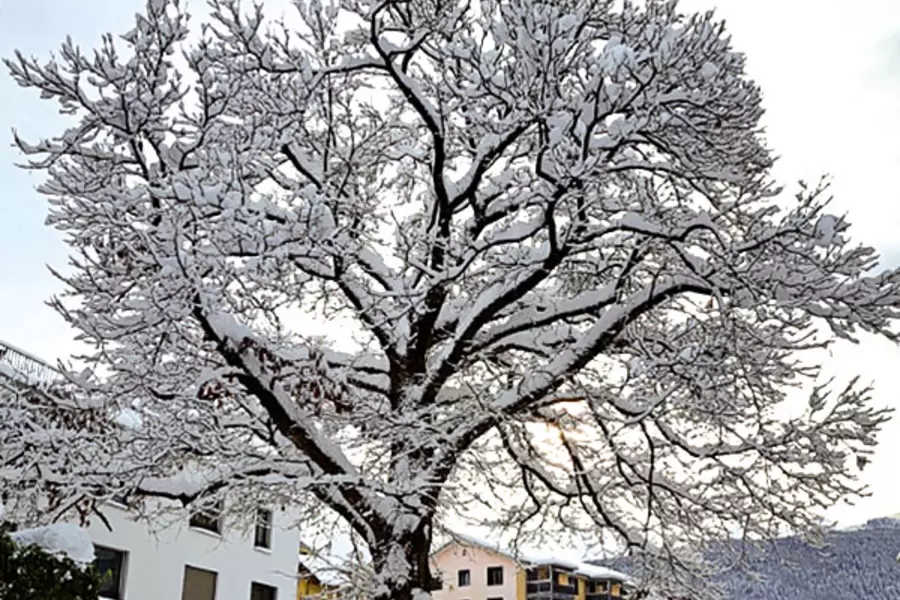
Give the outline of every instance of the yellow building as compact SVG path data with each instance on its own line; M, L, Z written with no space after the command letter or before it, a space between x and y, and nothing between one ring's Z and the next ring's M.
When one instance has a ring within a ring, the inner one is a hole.
M435 600L617 600L627 598L633 585L627 575L607 568L550 557L522 556L505 549L466 537L444 545L432 555L433 568L441 577L444 586L433 594Z
M335 598L342 583L339 570L334 562L316 555L310 548L301 544L298 559L298 571L297 600L308 598L329 599Z

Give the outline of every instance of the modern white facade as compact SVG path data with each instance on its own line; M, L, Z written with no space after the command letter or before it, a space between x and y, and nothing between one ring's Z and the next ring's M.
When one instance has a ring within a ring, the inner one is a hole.
M269 537L269 548L258 546L255 532L229 527L228 515L224 515L220 534L189 525L187 520L152 534L146 523L136 522L124 507L110 506L102 510L112 531L97 517L93 518L88 528L101 569L121 565L119 573L112 576L103 597L115 600L292 600L296 599L299 536L295 529L285 529L278 525L288 519L282 510L272 510L272 526Z

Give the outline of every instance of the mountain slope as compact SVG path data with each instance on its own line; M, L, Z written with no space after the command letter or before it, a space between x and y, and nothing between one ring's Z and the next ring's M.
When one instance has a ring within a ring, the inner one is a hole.
M826 535L824 547L813 547L796 538L782 538L760 549L747 548L743 567L731 569L717 577L715 582L723 587L726 600L900 600L900 564L897 560L900 549L900 521L895 518L874 519L860 528L833 531ZM625 560L613 561L588 561L630 572L630 566ZM709 553L713 557L733 556L741 548L735 547Z
M827 534L824 548L814 548L795 538L787 538L776 541L773 547L748 553L748 569L759 574L760 579L738 570L723 575L720 581L727 591L726 597L732 600L857 600L900 600L900 565L896 560L900 547L900 522L892 519L878 519L856 530L836 531Z

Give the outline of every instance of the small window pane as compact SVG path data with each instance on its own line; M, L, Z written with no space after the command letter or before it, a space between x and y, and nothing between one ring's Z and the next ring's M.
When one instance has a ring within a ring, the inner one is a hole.
M102 584L99 595L103 598L109 598L115 600L119 600L123 595L123 569L125 561L125 553L121 551L109 548L99 546L95 546L95 558L94 563L102 579Z
M271 541L273 514L271 510L263 509L257 509L256 522L254 538L254 547L271 549Z
M221 524L223 508L223 502L220 500L211 507L199 511L190 517L189 526L202 529L216 533L221 533Z
M503 584L503 567L487 567L487 586L498 586Z
M471 585L471 578L470 569L458 570L458 587L465 587Z
M277 592L276 588L271 586L255 582L252 582L250 600L276 600Z

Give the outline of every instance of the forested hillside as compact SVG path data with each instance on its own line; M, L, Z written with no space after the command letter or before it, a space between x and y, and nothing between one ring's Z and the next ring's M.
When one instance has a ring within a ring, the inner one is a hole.
M900 600L900 565L897 560L900 549L900 519L875 519L858 529L834 531L826 535L824 547L813 547L797 538L783 538L761 549L747 548L742 568L732 568L716 581L724 588L728 600ZM626 561L588 561L634 573ZM728 551L714 551L709 554L718 557L734 557L739 548L735 546Z
M727 597L734 600L860 600L900 600L900 565L896 560L900 547L900 521L889 519L872 520L861 529L833 532L827 536L825 548L814 548L795 538L788 538L777 541L769 550L751 552L748 560L749 568L761 577L756 577L741 571L732 571L723 581L728 593Z

